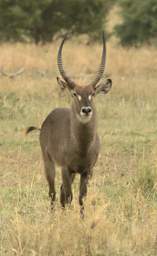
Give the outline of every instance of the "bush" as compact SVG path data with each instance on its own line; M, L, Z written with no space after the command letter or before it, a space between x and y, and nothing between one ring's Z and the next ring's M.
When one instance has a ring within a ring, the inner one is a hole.
M119 0L119 2L121 9L120 13L122 17L122 24L120 24L115 27L115 31L116 35L120 38L120 41L122 45L127 46L131 45L138 46L144 43L151 43L153 39L157 39L157 1L155 0L148 0L150 1L145 0L141 1L137 0Z
M14 1L10 0L0 0L0 41L21 41L32 40L36 43L40 42L44 43L52 40L56 34L61 35L66 32L76 34L88 34L91 38L95 39L99 36L103 29L106 21L106 17L111 5L112 0L67 0L66 1L60 0L18 0Z

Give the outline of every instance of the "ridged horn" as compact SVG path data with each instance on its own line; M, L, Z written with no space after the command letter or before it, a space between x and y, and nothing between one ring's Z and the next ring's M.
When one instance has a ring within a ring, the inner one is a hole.
M68 84L71 88L72 90L76 85L67 75L64 69L62 59L62 52L63 46L66 40L67 40L67 36L65 36L62 41L58 51L57 62L59 71L62 77Z
M97 74L94 80L95 81L92 81L89 85L93 87L94 88L96 88L97 83L99 82L103 75L105 69L106 57L106 50L105 35L103 31L103 37L102 35L103 43L103 47L101 61L100 66L97 72Z

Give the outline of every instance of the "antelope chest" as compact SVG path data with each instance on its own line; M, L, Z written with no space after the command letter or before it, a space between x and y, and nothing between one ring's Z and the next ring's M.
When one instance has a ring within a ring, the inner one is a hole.
M72 172L81 173L91 170L94 166L98 157L99 152L99 148L96 146L94 147L93 147L87 151L81 151L77 150L73 151L69 157L70 161L68 167Z

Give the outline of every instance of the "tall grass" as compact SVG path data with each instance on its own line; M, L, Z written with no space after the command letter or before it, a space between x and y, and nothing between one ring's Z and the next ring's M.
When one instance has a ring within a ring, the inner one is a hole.
M0 67L9 72L13 72L21 67L25 67L25 73L14 79L10 79L1 75L0 80L0 255L30 255L35 256L58 255L75 256L79 255L130 256L137 255L152 256L157 254L157 148L157 120L156 116L157 110L156 90L157 76L156 70L157 62L157 52L154 48L128 49L123 49L112 44L108 43L107 48L107 59L106 74L110 75L113 81L112 92L105 96L97 96L96 103L99 121L98 128L101 139L101 153L94 171L94 176L90 184L86 204L85 217L84 221L80 220L78 202L78 176L74 184L74 199L71 207L62 212L59 203L59 188L61 180L59 167L57 170L57 176L56 185L58 194L54 212L50 213L48 194L48 188L45 180L38 139L38 132L26 137L24 134L25 128L30 125L40 126L47 114L55 107L69 105L70 99L68 92L61 96L56 81L57 72L56 63L58 42L51 45L42 46L16 44L12 45L8 44L0 45ZM80 84L84 84L92 78L99 64L101 52L101 46L97 45L87 46L75 41L66 43L64 50L64 61L67 72Z

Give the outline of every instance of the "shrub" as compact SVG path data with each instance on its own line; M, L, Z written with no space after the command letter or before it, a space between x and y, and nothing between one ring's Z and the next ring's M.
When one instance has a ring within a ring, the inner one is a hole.
M122 17L122 23L116 26L115 27L115 32L116 34L120 39L121 44L125 46L129 46L131 45L138 46L144 43L151 43L153 39L157 39L157 1L155 0L148 0L150 1L145 0L141 1L137 0L119 0L120 8L121 6L120 13Z

